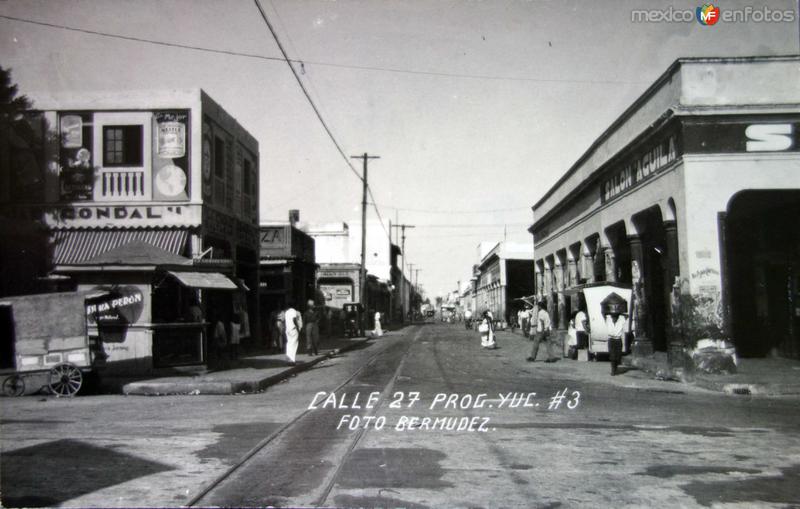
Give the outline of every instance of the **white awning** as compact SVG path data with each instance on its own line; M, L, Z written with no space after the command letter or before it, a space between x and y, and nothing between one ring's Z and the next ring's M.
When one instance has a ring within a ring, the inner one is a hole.
M190 288L229 290L237 290L238 288L234 282L223 274L214 272L188 272L168 271L169 274L174 277L183 285Z

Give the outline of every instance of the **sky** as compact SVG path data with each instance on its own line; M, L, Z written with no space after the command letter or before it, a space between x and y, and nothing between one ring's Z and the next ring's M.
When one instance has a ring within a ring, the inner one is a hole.
M539 0L258 0L288 55L306 88L345 155L378 155L369 164L369 182L376 206L368 211L371 219L416 226L406 231L406 260L420 269L418 280L429 296L443 295L469 276L482 241L530 242L531 207L635 99L679 57L702 56L786 55L800 53L796 0L758 2L728 1L718 4L722 10L752 7L794 11L794 23L633 23L631 10L646 8L695 10L701 3L677 0L671 2ZM63 0L59 1L9 0L0 2L0 66L9 67L21 91L35 101L37 94L53 91L202 88L257 138L260 148L261 220L285 220L289 209L299 209L304 223L360 222L361 183L348 162L360 173L361 161L344 159L324 130L275 43L253 0ZM226 51L227 54L107 37L85 31ZM79 29L84 32L29 23L19 19Z

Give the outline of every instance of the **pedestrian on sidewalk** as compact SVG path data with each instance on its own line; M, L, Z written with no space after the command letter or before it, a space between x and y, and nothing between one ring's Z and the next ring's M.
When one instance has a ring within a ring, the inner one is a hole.
M274 311L271 316L271 328L270 335L271 347L280 352L285 351L286 336L285 335L285 312L279 309Z
M558 361L558 357L552 355L553 342L551 338L551 320L544 301L540 301L538 305L539 310L536 316L536 326L534 337L532 350L530 355L526 360L529 362L535 362L539 347L542 342L546 342L547 359L544 361L550 363Z
M319 339L319 324L320 316L319 311L316 309L314 300L308 300L307 305L307 309L303 315L303 319L306 342L306 352L310 355L319 355L318 349Z
M478 328L478 329L481 334L481 347L489 349L493 349L497 348L494 331L494 322L492 313L488 309L483 312L483 319Z
M214 312L212 311L209 315L209 319L212 326L212 342L213 354L217 367L223 366L226 355L225 354L228 345L228 341L226 329L223 319Z
M378 311L376 311L374 317L375 326L374 331L374 336L376 337L380 337L384 334L383 333L381 322L381 313Z
M293 307L293 303L289 302L288 307L284 314L286 326L286 354L291 365L296 365L296 356L299 344L300 331L302 330L302 319L298 311Z
M531 316L531 310L530 306L526 304L523 309L520 309L518 319L522 333L525 338L529 337L530 328L529 324Z
M584 349L588 348L588 343L590 327L585 307L585 302L583 299L574 318L574 325L576 334L577 349Z
M618 371L618 367L621 361L622 351L622 343L628 324L626 313L613 312L606 315L606 327L608 331L609 338L608 340L609 358L611 365L611 376L617 375Z
M238 304L234 304L229 323L229 348L231 360L237 360L239 356L239 346L241 339L241 329L242 325L241 314Z

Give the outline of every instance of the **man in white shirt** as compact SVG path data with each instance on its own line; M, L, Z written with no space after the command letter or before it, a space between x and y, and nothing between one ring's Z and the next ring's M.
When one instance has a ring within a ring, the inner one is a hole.
M538 305L539 310L536 316L535 331L532 350L530 355L526 360L529 362L535 362L540 343L547 342L547 351L548 357L544 362L552 363L558 360L557 356L552 355L552 341L550 337L551 325L550 316L546 308L546 303L542 301Z
M296 356L299 343L300 332L302 328L302 319L300 313L292 307L292 303L289 303L288 308L285 312L285 322L287 342L286 347L286 354L289 360L292 365L296 364Z
M606 326L609 337L608 342L609 358L611 365L611 375L614 376L617 374L617 368L621 361L623 339L628 327L627 316L623 313L611 313L606 315Z
M578 349L588 348L588 336L589 330L588 317L583 309L579 309L574 318L574 325L576 333L577 347Z

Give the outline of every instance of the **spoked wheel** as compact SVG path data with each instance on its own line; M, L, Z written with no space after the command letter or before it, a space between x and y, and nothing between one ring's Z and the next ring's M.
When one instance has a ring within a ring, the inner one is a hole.
M50 370L48 380L50 390L57 396L73 396L81 389L83 378L81 372L75 365L65 363L57 365Z
M7 396L15 397L20 396L24 393L25 389L25 385L24 380L21 376L17 375L13 375L6 378L3 382L2 386L3 394Z

